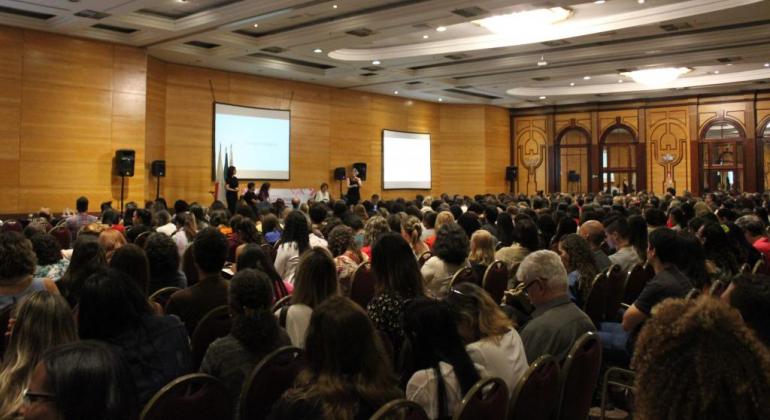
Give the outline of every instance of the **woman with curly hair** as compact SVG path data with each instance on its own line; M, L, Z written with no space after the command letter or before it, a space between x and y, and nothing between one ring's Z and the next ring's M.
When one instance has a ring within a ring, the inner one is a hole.
M420 239L422 235L422 222L415 216L408 216L402 220L400 232L402 236L409 244L417 258L425 252L429 251L428 246Z
M372 248L379 238L386 233L391 231L386 218L381 216L374 216L367 220L364 227L364 245L360 250L370 258L372 257Z
M563 264L568 273L568 280L570 296L573 301L580 307L583 305L590 289L592 281L599 271L589 245L585 239L574 233L562 237L558 244L558 250Z
M43 233L34 235L30 239L35 253L37 257L37 265L34 277L43 278L48 278L54 281L58 281L66 271L70 261L62 257L60 244L51 234Z
M434 297L441 298L446 296L453 276L459 270L468 265L469 241L464 230L455 222L442 225L438 232L433 251L435 255L426 261L421 270L428 293Z
M368 256L360 251L354 239L354 233L351 227L343 225L339 225L330 232L328 239L329 248L334 258L340 290L343 295L348 295L353 273L358 266L363 263L369 261Z
M701 420L736 419L770 419L770 354L743 322L738 311L715 299L705 296L696 300L666 300L656 307L653 315L644 325L638 339L632 365L636 372L635 385L637 410L634 417L643 420L696 419Z

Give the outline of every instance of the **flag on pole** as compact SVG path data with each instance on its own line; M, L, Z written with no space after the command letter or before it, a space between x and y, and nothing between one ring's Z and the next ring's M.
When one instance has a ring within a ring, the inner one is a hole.
M220 144L218 153L215 171L216 178L215 185L215 200L218 200L224 202L226 201L225 196L225 186L224 171L222 159L222 148Z

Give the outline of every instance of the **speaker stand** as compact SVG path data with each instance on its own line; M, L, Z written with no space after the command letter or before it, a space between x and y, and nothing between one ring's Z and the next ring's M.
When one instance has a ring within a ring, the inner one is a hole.
M343 196L342 191L342 180L338 180L339 184L340 198L341 200Z
M120 203L120 212L123 213L124 201L124 190L125 176L121 175L121 184Z
M160 191L160 178L162 177L156 176L156 199L157 201L160 197L159 193Z

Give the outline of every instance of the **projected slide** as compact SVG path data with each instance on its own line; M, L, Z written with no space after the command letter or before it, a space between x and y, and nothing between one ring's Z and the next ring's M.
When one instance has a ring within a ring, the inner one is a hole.
M383 156L383 189L431 189L431 155L430 134L412 133L387 130L383 130L382 144Z
M237 167L237 176L241 179L262 179L289 180L290 111L253 108L216 103L214 107L214 138L213 163L219 158L223 163L226 156L229 164Z

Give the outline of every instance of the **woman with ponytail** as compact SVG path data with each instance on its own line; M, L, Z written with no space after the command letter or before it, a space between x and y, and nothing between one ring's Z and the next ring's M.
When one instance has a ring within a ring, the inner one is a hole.
M230 334L213 342L209 347L201 364L200 371L218 378L224 383L232 399L236 414L238 411L238 400L243 383L259 361L265 356L279 347L291 344L288 336L279 326L276 319L270 311L273 298L272 280L266 273L253 269L245 269L237 272L230 282L229 295L229 308L232 319L232 325Z
M403 219L401 227L401 233L404 238L409 244L417 258L425 252L430 250L428 246L421 240L422 232L422 222L415 216L410 216Z

